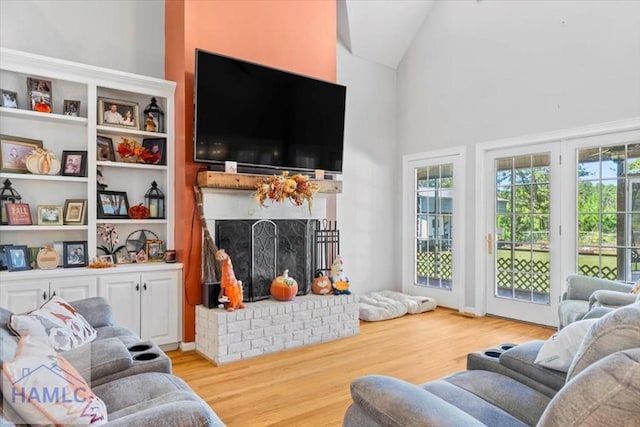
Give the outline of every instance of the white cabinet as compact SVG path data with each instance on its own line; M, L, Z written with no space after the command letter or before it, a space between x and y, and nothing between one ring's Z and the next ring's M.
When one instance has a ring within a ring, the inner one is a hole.
M49 299L53 296L57 295L68 301L72 301L92 297L97 295L97 285L95 277L62 277L50 280L46 279L33 280L29 279L5 281L0 287L0 305L15 313L22 313L34 310L38 308Z
M181 270L170 270L139 273L112 274L99 277L98 294L108 300L112 308L116 324L133 329L143 340L151 340L157 344L167 344L179 342L180 333L180 321L178 305L180 300Z

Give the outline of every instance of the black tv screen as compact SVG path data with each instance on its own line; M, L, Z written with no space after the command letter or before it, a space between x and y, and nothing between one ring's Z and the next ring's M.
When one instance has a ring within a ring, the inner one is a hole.
M195 78L195 88L194 161L216 165L211 169L217 169L227 161L237 161L239 170L254 171L280 169L303 171L323 170L336 173L342 172L344 122L346 87L336 84L196 49Z

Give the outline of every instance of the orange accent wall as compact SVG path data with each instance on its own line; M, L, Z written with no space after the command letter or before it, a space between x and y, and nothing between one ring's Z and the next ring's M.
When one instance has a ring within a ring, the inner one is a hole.
M193 163L192 139L193 135L193 92L195 49L198 48L334 82L336 78L336 53L337 31L336 0L295 1L291 0L219 0L215 1L167 0L165 4L165 78L177 82L176 97L176 189L176 223L175 238L178 260L184 263L183 324L183 342L195 341L195 306L201 302L200 266L201 262L201 226L196 209L193 188L200 165Z

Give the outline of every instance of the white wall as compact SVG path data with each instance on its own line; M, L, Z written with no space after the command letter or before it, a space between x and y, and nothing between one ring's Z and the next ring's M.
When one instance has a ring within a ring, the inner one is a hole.
M66 0L47 0L39 1L1 0L0 5L0 46L42 55L154 77L164 78L164 1L160 0L137 1L133 0L90 0L86 1Z
M472 147L477 143L640 116L640 1L496 1L442 1L436 3L398 69L398 133L399 155L461 145ZM467 172L467 236L475 235L474 213L484 201L476 201L474 193L475 150L469 149ZM466 306L474 307L474 286L480 280L473 268L474 246L469 244L465 256L468 260Z
M344 149L343 191L337 198L337 218L340 235L341 254L345 262L345 272L349 278L351 289L357 293L386 289L400 290L401 267L399 262L400 242L399 206L400 202L400 178L395 136L396 87L395 70L351 55L340 43L337 49L337 79L339 83L347 86Z

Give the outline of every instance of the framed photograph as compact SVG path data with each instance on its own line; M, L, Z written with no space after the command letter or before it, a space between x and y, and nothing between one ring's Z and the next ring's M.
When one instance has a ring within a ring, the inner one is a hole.
M41 112L48 113L52 113L52 85L51 81L28 77L27 82L28 96L31 110Z
M5 205L7 217L8 225L32 225L32 219L29 205L24 203L9 203Z
M26 245L18 245L12 246L5 247L7 262L7 266L9 271L14 271L29 270L31 269L30 265L28 249Z
M97 191L98 211L98 218L102 219L115 218L129 218L128 215L129 204L126 192L110 191Z
M8 108L18 108L17 97L17 92L7 90L3 89L0 89L0 106Z
M86 177L87 155L87 151L70 151L64 150L62 154L62 171L61 175L65 176L69 176Z
M38 205L38 225L63 225L63 206L43 205Z
M98 125L104 125L126 127L135 129L139 129L139 107L137 103L133 102L103 98L98 98Z
M83 267L88 264L87 255L87 241L64 241L63 244L63 268Z
M4 245L0 245L0 270L7 270L8 268L8 250L7 252L8 247L14 246L11 244L2 244Z
M166 139L164 138L144 138L142 144L145 149L146 149L145 153L141 156L146 164L162 165L166 165L165 151Z
M123 250L121 250L115 254L116 258L116 263L119 264L130 264L132 261L130 255L130 254Z
M97 257L100 262L107 265L114 265L114 260L113 255L100 255Z
M82 225L86 223L87 211L87 199L66 199L63 214L63 223L66 225Z
M80 106L81 101L77 100L64 100L63 109L63 115L77 117L79 116Z
M153 239L151 240L147 240L145 244L145 252L147 256L148 260L154 262L163 261L164 254L162 248L163 243L162 240L157 240Z
M97 135L97 161L115 161L115 154L113 146L112 139L108 137Z
M19 173L27 173L26 158L37 148L42 148L43 144L42 141L24 138L5 135L0 135L0 171Z

